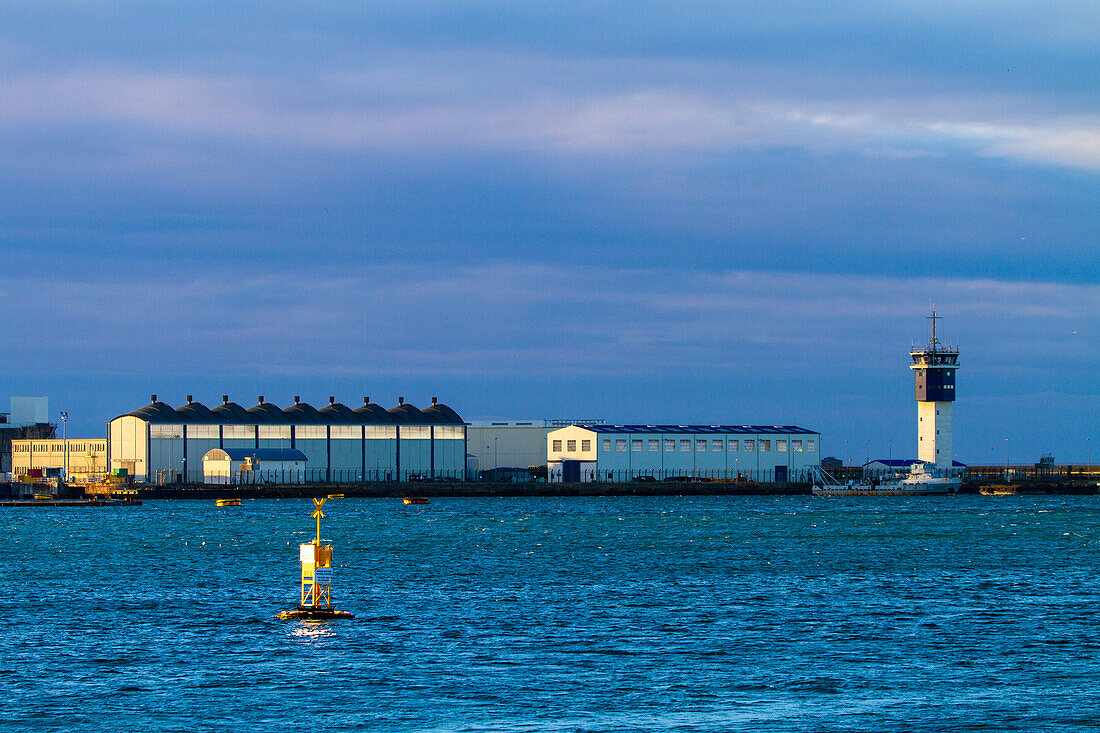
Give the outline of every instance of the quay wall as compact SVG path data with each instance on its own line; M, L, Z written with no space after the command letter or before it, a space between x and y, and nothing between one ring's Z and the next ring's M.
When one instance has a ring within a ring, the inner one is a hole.
M809 483L697 482L611 483L538 483L413 482L409 483L374 483L351 485L317 484L298 485L235 486L196 484L169 486L133 486L138 499L209 499L239 496L243 498L282 498L319 497L337 493L349 498L380 497L398 498L412 496L433 498L450 497L601 496L728 495L807 495L811 493Z

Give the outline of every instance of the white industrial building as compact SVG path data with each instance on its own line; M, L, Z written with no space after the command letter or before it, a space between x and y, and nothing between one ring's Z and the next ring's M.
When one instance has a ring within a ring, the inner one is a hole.
M549 432L570 425L604 424L603 419L578 420L556 419L500 419L496 420L475 420L468 423L468 450L477 460L477 470L483 471L505 467L525 469L529 467L546 465L546 438Z
M12 474L16 477L30 473L33 469L64 469L56 475L63 475L68 481L85 482L99 480L107 470L107 442L102 438L96 439L74 438L65 440L53 439L21 439L12 441Z
M204 481L203 457L215 449L271 449L300 451L305 457L304 482L406 481L419 478L464 479L466 462L466 426L459 415L433 398L431 406L421 410L399 398L397 406L387 410L365 398L363 405L353 410L329 397L329 404L319 410L295 397L293 404L284 410L260 397L256 406L246 409L223 396L223 403L211 409L187 396L187 403L177 409L153 397L150 405L112 419L108 426L108 464L111 469L124 468L138 481L162 483L196 483Z
M22 427L49 423L49 414L48 397L42 396L11 396L10 401L10 411L6 413L0 413L0 425L15 427Z
M203 479L206 484L270 483L281 484L294 484L305 483L307 458L303 452L292 449L258 449L230 448L228 449L212 449L203 456Z
M741 479L766 482L806 480L809 469L820 463L820 433L795 426L603 425L567 427L549 432L546 445L549 481L554 482L627 481L645 476L658 480L680 478Z

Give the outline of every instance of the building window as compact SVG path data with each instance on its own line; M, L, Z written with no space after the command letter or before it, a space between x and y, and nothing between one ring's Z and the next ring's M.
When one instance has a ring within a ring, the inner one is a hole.
M720 439L712 440L712 451L717 452L721 452L723 449L723 441Z
M771 449L771 439L759 439L759 446L760 452L769 452Z
M616 439L615 443L615 447L617 452L625 452L626 450L627 441L624 439Z
M816 451L816 441L811 439L812 440L807 440L807 451L812 452Z
M803 440L791 440L791 446L792 452L803 452Z
M755 452L755 440L744 440L744 450L747 452Z
M643 441L640 439L632 439L631 444L631 448L632 452L638 452L642 451L643 447Z
M690 452L691 448L691 443L690 439L680 439L680 452Z
M667 452L675 452L675 439L664 439L664 450Z
M562 452L562 440L552 440L552 452Z
M739 452L739 440L734 439L730 439L728 442L728 451L733 452Z
M581 448L582 452L586 452L591 451L591 440L581 440Z
M695 444L697 452L706 452L706 439L696 439Z
M577 442L574 438L573 440L566 440L566 448L567 452L576 452Z
M777 452L787 452L787 440L776 440L776 448Z
M607 452L611 452L611 439L603 439L603 451Z
M650 452L659 452L660 445L660 441L657 439L650 439L648 442L648 448Z

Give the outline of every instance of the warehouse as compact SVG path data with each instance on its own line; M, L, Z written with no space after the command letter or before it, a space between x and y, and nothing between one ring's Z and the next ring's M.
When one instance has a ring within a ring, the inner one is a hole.
M78 438L65 440L51 439L16 440L12 441L12 475L17 476L39 469L64 469L60 472L69 481L86 482L100 479L107 470L107 447L105 439L91 439Z
M804 480L809 469L820 462L820 434L797 426L659 425L591 425L565 427L547 435L547 455L549 478L551 482L628 481L644 477L656 480L682 478L739 479L766 482Z
M216 448L207 452L203 457L204 484L268 483L289 484L301 483L305 482L307 457L300 451L291 449L278 449L236 448L220 449Z
M222 404L210 409L188 395L186 404L176 409L152 396L151 404L111 420L108 426L108 463L112 469L123 468L138 481L166 483L203 482L203 457L214 449L259 449L298 450L305 456L304 481L317 482L403 481L421 478L461 479L465 476L466 426L459 415L433 398L431 406L421 410L399 398L397 406L387 410L365 398L362 406L353 410L329 397L329 404L319 410L295 397L292 405L282 409L259 396L256 406L246 409L224 397Z
M530 467L546 465L546 440L548 433L556 429L572 425L604 424L602 419L573 420L565 419L507 419L472 421L467 425L469 452L477 458L477 469L484 471L505 467L523 469Z

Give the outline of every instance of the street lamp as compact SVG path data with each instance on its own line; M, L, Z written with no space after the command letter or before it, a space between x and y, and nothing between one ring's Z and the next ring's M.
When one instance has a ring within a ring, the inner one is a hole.
M1005 476L1006 480L1008 479L1009 463L1009 439L1004 437L1005 447Z
M62 411L60 414L63 426L63 453L64 475L64 480L68 481L68 464L69 448L67 440L67 425L68 415L67 411Z

